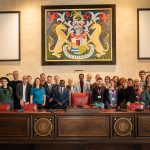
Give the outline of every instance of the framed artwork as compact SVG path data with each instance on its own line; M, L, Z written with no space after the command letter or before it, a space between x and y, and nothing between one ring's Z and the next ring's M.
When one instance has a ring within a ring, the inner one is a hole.
M66 6L42 6L42 65L89 65L98 64L96 65L105 64L116 64L116 35L115 12L115 5L74 5L70 6L64 5Z
M0 12L0 61L20 61L20 12L18 11L10 11L4 12Z
M138 53L136 54L138 54L137 58L138 56L138 59L150 59L150 37L149 39L150 33L150 8L146 9L146 8L142 9L138 9L137 12L137 24L138 28L137 26L138 40L137 38L138 44Z

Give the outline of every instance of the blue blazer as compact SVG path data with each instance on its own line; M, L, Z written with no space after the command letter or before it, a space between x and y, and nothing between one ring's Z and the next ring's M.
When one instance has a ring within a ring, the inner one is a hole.
M60 86L59 88L56 88L53 94L53 98L55 102L60 103L58 102L62 103L62 107L61 105L60 108L66 108L68 103L69 103L69 91L65 86L63 91L61 94L60 90Z

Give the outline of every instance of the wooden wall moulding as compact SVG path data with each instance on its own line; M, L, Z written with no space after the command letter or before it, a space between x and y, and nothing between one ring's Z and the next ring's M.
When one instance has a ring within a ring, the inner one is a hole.
M145 138L143 137L147 138L150 138L150 117L148 114L147 116L139 115L137 121L138 125L138 129L137 136L141 138Z
M97 139L101 138L105 139L109 137L109 116L58 116L57 119L57 131L56 138L59 139L67 139L69 140L74 139L78 140L79 139Z
M12 115L14 116L6 116L0 117L0 138L15 139L22 139L20 138L29 139L30 137L30 117L28 116L18 116Z

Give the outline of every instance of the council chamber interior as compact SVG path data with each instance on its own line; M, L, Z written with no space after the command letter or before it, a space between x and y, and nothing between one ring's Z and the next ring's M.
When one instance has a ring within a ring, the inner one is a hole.
M82 1L56 0L0 0L0 146L2 150L23 150L27 149L36 150L99 150L118 150L122 149L135 150L146 150L150 148L150 63L149 39L150 31L150 0L93 0Z

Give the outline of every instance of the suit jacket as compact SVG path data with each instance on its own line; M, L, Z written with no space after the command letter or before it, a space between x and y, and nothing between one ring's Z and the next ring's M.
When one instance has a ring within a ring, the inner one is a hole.
M16 95L19 102L23 97L23 83L22 82L18 84L17 83L16 91ZM29 102L30 98L30 92L32 85L31 84L27 84L25 93L26 101L27 102Z
M0 89L0 103L5 104L10 104L12 110L14 106L12 105L14 105L13 92L12 88L10 87L8 87L7 92L4 94L1 86Z
M50 98L54 97L53 96L53 84L51 84L51 88L50 89L47 83L42 86L45 88L46 96L46 101L48 102Z
M86 82L84 82L83 87L83 93L89 93L90 91L90 84ZM78 93L82 93L81 92L80 82L79 82L75 84L74 88L74 92Z
M69 90L68 89L64 87L62 94L60 91L60 87L58 88L56 88L53 94L53 98L56 103L56 104L60 102L61 103L64 105L56 107L57 108L66 108L68 103L69 103Z
M98 89L98 88L96 85L94 88L93 86L92 93L92 103L97 102L101 102L105 104L106 104L106 100L109 104L110 103L109 98L109 93L108 88L107 90L105 86L102 86L99 94ZM98 97L99 96L101 97Z
M13 92L14 104L14 109L20 109L20 103L17 98L16 93L16 87L18 83L22 83L21 82L20 80L14 81L13 79L11 82L10 80L9 86L12 87Z

